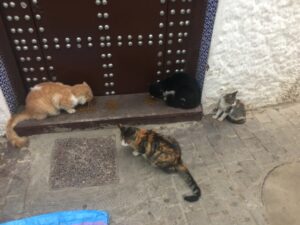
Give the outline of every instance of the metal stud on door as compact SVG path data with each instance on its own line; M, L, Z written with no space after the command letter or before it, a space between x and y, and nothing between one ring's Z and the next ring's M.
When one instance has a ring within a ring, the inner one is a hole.
M1 5L0 9L1 15L5 23L6 29L9 36L12 48L15 50L15 56L19 66L20 72L22 74L25 85L28 88L37 83L48 80L49 78L47 71L42 71L38 69L42 67L44 68L47 65L45 57L41 48L42 47L38 39L38 30L36 30L30 6L30 2L27 0L23 0L21 1L1 1Z

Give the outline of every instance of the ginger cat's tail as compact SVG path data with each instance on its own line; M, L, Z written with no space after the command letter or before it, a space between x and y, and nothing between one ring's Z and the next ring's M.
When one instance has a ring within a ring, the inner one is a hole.
M22 112L11 117L8 122L6 128L6 136L10 143L14 146L20 148L26 146L28 143L28 138L18 136L14 129L17 124L23 121L27 120L31 118L30 114L25 111Z

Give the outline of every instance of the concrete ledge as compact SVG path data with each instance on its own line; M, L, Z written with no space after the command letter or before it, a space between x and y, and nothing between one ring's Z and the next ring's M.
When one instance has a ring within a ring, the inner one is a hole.
M77 129L100 128L114 126L119 123L128 124L153 124L186 121L197 120L201 120L202 116L202 108L200 107L193 109L186 110L173 108L166 106L163 101L151 99L148 94L132 94L130 95L120 95L100 97L96 97L94 101L88 106L78 108L76 114L69 114L63 113L58 116L49 118L42 121L36 121L32 120L23 122L17 126L16 131L21 135L29 135L56 132Z

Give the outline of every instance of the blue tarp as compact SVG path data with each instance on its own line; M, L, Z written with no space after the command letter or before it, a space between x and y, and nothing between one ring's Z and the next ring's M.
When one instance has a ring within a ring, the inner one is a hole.
M3 223L0 225L108 225L109 223L109 217L108 213L104 211L92 210L76 210L74 211L67 211L57 212L35 216L14 221Z

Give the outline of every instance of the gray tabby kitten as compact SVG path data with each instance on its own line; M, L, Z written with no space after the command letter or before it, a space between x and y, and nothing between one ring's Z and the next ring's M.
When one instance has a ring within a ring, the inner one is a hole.
M226 118L229 121L233 123L242 124L246 122L246 114L245 105L238 99L237 99L231 108Z
M217 110L216 114L212 117L215 119L218 119L219 121L223 121L227 116L232 108L236 100L236 96L238 91L234 91L236 92L229 93L222 96L218 103Z

